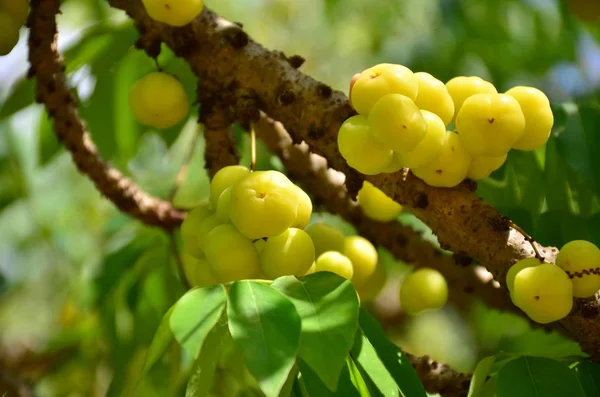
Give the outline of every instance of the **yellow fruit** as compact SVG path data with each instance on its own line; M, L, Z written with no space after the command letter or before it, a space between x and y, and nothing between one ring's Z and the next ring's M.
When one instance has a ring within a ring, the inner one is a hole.
M389 197L382 191L366 180L358 193L358 203L365 215L370 218L380 222L388 222L394 220L399 215L402 210L402 206Z
M507 91L506 94L515 98L519 103L525 118L525 129L523 135L512 146L514 149L528 151L534 150L545 145L550 135L554 120L553 114L547 96L541 91L533 87L521 86L517 86Z
M315 250L314 245L309 235L301 229L291 228L277 236L269 238L260 252L260 264L262 271L267 278L274 279L287 275L295 275L299 277L304 275L315 261Z
M399 171L403 168L405 167L401 162L399 155L397 152L393 152L392 159L392 160L389 166L385 168L382 172L385 173L394 173Z
M224 190L248 176L250 172L249 168L239 165L234 165L221 168L213 177L210 184L210 201L214 208L217 206L217 202Z
M402 308L408 315L417 315L427 311L436 310L440 309L446 304L448 297L448 286L445 278L441 273L434 269L428 268L421 268L407 276L402 283L400 289L400 299Z
M513 291L511 295L514 304L526 313L533 321L544 324L560 320L568 315L572 308L573 304L573 284L567 274L559 267L555 265L546 263L538 266L525 268L517 273L515 277Z
M315 262L313 262L313 263L310 267L305 274L305 276L312 274L316 272Z
M399 65L385 63L376 65L363 71L356 79L354 83L351 82L351 91L350 96L352 105L360 115L368 115L372 108L379 99L388 94L402 94L414 100L417 96L418 90L418 83L417 79L409 68Z
M539 259L535 258L526 258L519 261L510 267L507 273L506 278L506 285L511 294L514 289L514 281L517 274L522 270L529 267L540 266L542 263Z
M400 153L408 152L414 150L423 139L427 131L427 124L421 112L410 97L399 94L389 94L384 96L374 104L368 117L368 122L372 136L383 146ZM363 156L367 157L366 153L371 153L362 151Z
M359 286L367 282L374 274L378 263L378 254L376 249L370 241L360 236L350 236L345 238L343 254L352 261L353 269L353 274L352 281L354 285Z
M504 164L506 160L508 155L506 154L499 157L472 157L472 161L467 173L467 178L475 180L481 180L486 178L494 171L500 168Z
M431 186L438 187L454 187L463 181L466 177L471 161L471 157L465 148L463 143L456 133L452 132L447 132L444 144L436 159L422 167L416 168L411 170L416 176L424 181Z
M382 264L378 264L373 275L368 279L367 278L366 282L359 286L355 285L355 288L362 302L370 301L376 298L384 287L387 280L387 273L385 268Z
M305 230L306 232L311 238L315 247L315 255L318 256L327 251L335 251L342 252L344 248L345 240L344 234L336 228L324 222L319 222L308 226Z
M373 136L370 132L368 120L366 116L357 115L349 118L342 125L339 130L337 140L339 152L345 159L349 166L364 174L371 175L379 174L391 164L393 157L393 152L390 148L382 146Z
M482 93L491 94L498 93L494 85L476 76L459 76L450 80L446 83L446 87L453 100L454 106L454 116L453 121L454 121L464 102L467 98L473 95Z
M181 258L185 275L188 281L192 287L202 287L217 284L219 284L212 273L210 266L205 256L203 255L198 258L182 253Z
M207 202L190 211L187 215L180 228L182 240L184 246L184 250L190 255L197 256L202 253L202 242L199 237L199 231L202 227L202 225L207 219L213 215L213 212Z
M13 24L17 26L17 30L26 23L29 12L29 0L0 0L0 13L4 13L8 15L13 20ZM6 29L6 25L0 24L2 26L2 30Z
M261 253L263 249L266 244L266 240L262 239L258 239L253 242L253 244L259 254Z
M298 209L297 213L297 217L295 221L291 226L295 228L303 229L309 224L312 214L312 208L313 210L312 202L310 198L307 193L303 191L299 186L295 186L299 201Z
M434 113L426 110L420 110L427 125L426 135L419 143L414 150L404 153L397 152L398 161L406 167L411 168L417 168L422 167L433 161L439 154L446 139L446 129L444 123L441 118Z
M327 251L320 255L319 255L314 264L314 272L328 271L329 272L335 273L344 278L351 280L353 276L353 268L352 263L349 258L337 251Z
M198 16L202 12L204 5L204 0L142 0L147 12L151 18L157 21L165 23L169 25L178 27L186 25Z
M454 103L445 84L430 74L425 72L419 72L414 74L418 82L418 94L415 100L415 104L421 109L430 111L440 117L445 126L451 122L454 115Z
M218 220L223 223L227 223L230 222L229 213L231 206L231 193L232 187L230 186L224 190L221 194L217 202L216 209L216 215Z
M476 94L466 99L456 118L456 129L467 150L474 156L498 157L507 154L516 141L522 137L525 130L525 118L518 102L511 96L504 94Z
M574 240L564 245L560 250L556 258L556 265L563 269L572 280L573 286L573 296L580 298L592 297L600 288L600 249L592 243L582 240Z
M160 129L170 128L184 119L189 114L189 100L181 82L175 77L166 73L160 72L152 72L138 80L131 88L129 94L129 104L135 118L141 123L145 125Z
M8 55L17 44L19 40L19 27L9 15L3 12L0 12L0 56Z

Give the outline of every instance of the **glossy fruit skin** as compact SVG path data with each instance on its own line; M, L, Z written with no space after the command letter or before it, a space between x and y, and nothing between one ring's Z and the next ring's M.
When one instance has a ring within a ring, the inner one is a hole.
M442 121L445 127L452 121L454 114L454 103L445 84L430 74L425 72L416 72L415 76L418 82L418 94L415 100L415 103L420 109L429 111L437 115Z
M185 275L191 287L201 287L213 285L218 283L213 274L209 264L205 256L195 257L183 253L181 257Z
M402 94L414 100L417 96L418 92L418 82L412 71L408 68L401 65L382 63L374 66L363 71L351 86L351 91L350 96L352 105L360 115L368 115L375 104L379 99L388 94Z
M0 0L0 13L5 13L13 20L13 24L17 27L17 30L26 23L29 12L29 0ZM0 24L3 30L6 28L6 25Z
M266 277L270 279L275 279L287 275L303 276L315 261L315 249L312 240L308 234L300 229L294 228L290 228L278 236L269 238L259 254L261 270Z
M445 187L450 188L458 185L465 179L471 163L471 156L465 148L463 143L457 134L453 132L447 132L444 144L436 159L422 167L411 170L415 175L431 186L438 187Z
M277 171L256 171L251 173L232 187L231 194L230 219L237 229L245 236L250 239L266 238L273 237L282 233L296 221L299 201L294 185L285 175Z
M227 223L231 221L230 220L229 214L231 206L231 193L232 187L230 186L224 190L221 194L217 202L216 209L216 215L218 220L223 223Z
M327 251L334 251L343 252L345 241L345 235L338 229L324 222L318 222L310 225L304 230L311 238L314 244L316 257Z
M190 255L197 256L202 254L202 242L198 237L198 230L202 227L202 223L211 216L213 215L213 212L207 203L204 203L191 210L187 215L180 228L181 236L185 251Z
M157 21L165 23L171 26L179 27L187 25L201 13L204 7L204 0L142 0L147 12L151 18Z
M493 94L497 93L497 89L490 83L477 76L458 76L446 82L446 87L454 103L454 116L452 121L455 120L465 100L471 96L477 94L485 93L488 94Z
M313 272L329 271L349 280L352 280L353 274L353 266L351 260L340 252L334 251L327 251L318 256L314 264Z
M421 112L412 99L404 95L398 94L389 94L384 96L374 104L369 114L368 121L370 127L370 131L373 136L382 146L390 148L399 153L409 152L415 149L425 136L427 129L427 124Z
M486 178L491 175L491 173L500 168L505 162L509 154L504 155L499 157L472 157L472 161L470 166L467 172L467 178L474 180L481 180Z
M300 229L304 229L309 223L311 219L313 207L312 202L310 198L307 193L303 191L300 187L294 186L298 196L299 204L298 203L297 217L295 221L292 225L292 227Z
M378 264L373 275L363 284L355 287L361 301L365 302L373 300L377 297L385 285L387 280L387 272L385 268L382 264Z
M526 313L532 320L541 324L545 324L559 320L567 316L571 310L573 305L573 284L567 274L558 266L546 263L538 266L526 268L518 272L515 277L513 291L511 295L514 304Z
M213 177L210 184L210 201L214 208L216 206L219 198L224 190L250 175L250 168L240 165L232 165L221 168Z
M342 252L352 262L353 272L352 283L357 286L364 285L375 272L379 259L377 250L369 240L361 236L350 236L345 238L344 244L344 248Z
M190 106L188 98L184 88L180 81L175 77L163 72L151 72L134 83L129 92L129 104L134 116L141 124L160 129L169 128L179 123L188 115Z
M402 210L402 206L389 197L382 191L366 180L358 193L358 202L363 212L368 218L381 222L389 222L395 220Z
M507 273L506 278L506 285L511 294L514 289L514 281L517 274L522 270L529 267L533 267L541 265L543 263L539 259L535 258L526 258L519 261L510 267Z
M556 258L556 265L563 269L571 279L573 283L573 296L580 298L585 298L593 296L600 288L600 249L594 244L584 240L574 240L564 245L560 250Z
M19 27L9 15L3 12L0 12L0 26L2 27L0 33L0 56L8 55L13 49L17 44L19 40Z
M394 173L399 171L404 168L404 166L401 161L401 159L398 153L397 152L393 152L391 164L383 170L382 173Z
M428 311L441 309L446 304L448 297L448 286L445 278L441 273L434 269L428 268L421 268L407 276L402 283L400 289L400 298L403 311L410 315L417 315Z
M549 138L554 122L554 118L549 100L543 92L533 87L521 86L511 88L505 94L515 98L519 103L525 118L525 129L523 134L520 139L515 142L511 148L527 151L535 150L545 145Z
M366 116L357 115L351 117L344 122L340 128L337 139L338 149L348 164L349 166L366 175L375 175L380 173L390 165L392 161L393 152L390 148L382 146L371 134L368 120ZM369 154L367 157L365 153Z
M422 167L433 161L439 154L446 139L446 129L444 123L441 118L434 113L426 110L421 110L421 113L427 125L426 133L424 137L419 143L414 150L404 153L397 153L398 161L406 167L411 168L417 168Z
M260 272L259 259L259 255L251 240L245 237L231 224L224 224L216 227L209 232L206 238L206 244L204 250L207 260L211 267L212 274L219 283L225 283L238 280L251 279L257 277Z

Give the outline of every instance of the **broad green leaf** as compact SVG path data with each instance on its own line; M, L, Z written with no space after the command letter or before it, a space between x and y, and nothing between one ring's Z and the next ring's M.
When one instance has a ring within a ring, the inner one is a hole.
M316 396L321 397L360 397L361 395L351 380L349 369L345 361L335 392L329 390L314 371L302 360L298 358L298 366L300 370L302 382L310 397Z
M596 363L589 361L580 361L573 369L573 370L577 376L582 387L585 393L586 397L593 397L600 396L600 365Z
M477 365L473 373L467 397L480 397L487 378L492 368L495 361L495 356L489 356L480 360Z
M302 330L298 355L314 370L330 390L334 391L347 356L352 346L358 323L359 300L351 282L335 274L327 272L319 272L306 277L301 281L292 276L283 277L276 280L272 286L286 295L294 304L302 320Z
M497 397L497 392L496 394L498 375L494 376L485 383L480 391L480 392L477 397Z
M391 397L395 397L399 396L399 391L398 386L380 359L377 353L365 335L360 331L356 333L355 342L351 351L351 356L356 365L372 382L382 396Z
M425 397L426 393L424 387L411 363L397 346L385 336L380 324L368 313L361 308L359 319L360 328L373 346L379 357L395 381L404 397Z
M552 358L577 357L584 357L587 355L582 352L578 343L564 336L557 332L547 332L542 329L531 329L527 331L513 336L505 336L501 341L498 348L502 352L519 354L529 356L536 356Z
M571 210L567 174L564 162L558 153L556 146L556 139L551 136L546 145L546 152L544 176L546 193L546 202L549 210Z
M178 300L173 307L173 311L170 320L170 327L176 339L194 358L198 355L207 336L210 331L215 325L224 311L226 300L226 292L222 285L216 285L210 287L196 288L189 291Z
M155 363L159 361L161 357L165 354L174 339L174 335L171 331L169 323L173 311L173 307L171 307L164 316L156 332L149 348L139 381L151 370Z
M567 365L552 359L540 357L525 356L514 360L504 366L497 376L497 397L504 397L586 397L582 388L575 374L571 371Z
M543 213L540 217L533 236L540 244L560 247L571 240L581 239L590 241L591 237L588 231L586 219L585 219L566 210L556 210Z
M5 119L20 111L26 107L34 103L35 95L35 80L23 77L23 78L14 84L9 95L0 108L0 120Z
M349 356L346 362L349 372L351 381L354 385L359 393L361 397L371 397L380 396L375 389L373 392L373 394L370 392L369 387L360 370L352 358Z
M229 292L227 310L229 321L229 328L232 336L243 356L249 370L257 380L262 391L269 397L276 397L282 389L295 362L299 346L301 327L301 320L293 303L280 292L266 285L251 281L238 281L233 284Z

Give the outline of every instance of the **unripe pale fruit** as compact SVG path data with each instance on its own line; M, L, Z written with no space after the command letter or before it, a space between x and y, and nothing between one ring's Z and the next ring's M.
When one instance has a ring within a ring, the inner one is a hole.
M507 154L516 141L522 137L525 130L525 118L518 102L511 96L504 94L476 94L466 99L456 118L456 129L467 150L474 156L498 157Z
M251 173L232 187L231 195L230 214L231 221L245 237L252 239L273 237L282 233L296 221L299 202L298 196L293 183L281 172L269 170L271 171L256 171Z
M218 220L223 223L227 223L231 221L230 220L229 214L231 206L231 193L232 187L230 186L224 190L221 194L217 202L216 209L216 215Z
M350 167L351 167L364 174L369 175L379 174L391 164L393 157L393 151L388 147L382 146L373 136L370 131L368 120L366 116L356 115L346 120L340 128L337 139L338 149Z
M210 184L210 201L215 207L223 191L246 177L250 174L250 169L241 165L234 165L221 168L213 177Z
M290 228L278 236L269 238L260 253L260 264L262 271L267 278L272 279L287 275L303 276L315 261L315 250L314 245L309 235L301 229L294 228Z
M556 264L562 268L572 280L573 284L573 296L580 298L592 297L600 288L600 249L592 243L582 240L574 240L564 245L560 250L556 258Z
M9 15L3 12L0 12L0 56L8 55L17 44L19 40L19 27Z
M340 252L334 251L326 251L315 260L313 272L317 272L326 271L338 274L340 276L348 280L352 280L353 274L353 266L351 260Z
M317 257L327 251L335 251L342 252L344 248L345 240L344 234L336 228L324 222L319 222L308 226L305 230L306 232L311 238L315 247L315 254Z
M206 219L207 219L214 214L207 202L195 208L188 213L180 228L182 241L184 246L184 250L189 254L196 257L202 253L202 242L199 238L198 233Z
M355 285L355 288L362 302L370 301L376 298L384 287L387 280L387 273L385 268L382 264L378 264L373 275L369 278L366 282L359 286Z
M473 95L482 93L493 94L498 93L494 85L476 76L459 76L450 80L446 83L446 87L453 100L454 106L454 115L453 122L466 99Z
M309 224L312 214L312 208L313 210L312 202L310 198L307 193L303 191L300 187L294 185L296 192L298 196L299 203L297 213L297 217L295 221L292 225L292 227L303 229Z
M242 235L232 224L224 224L216 227L206 236L206 243L204 251L212 272L218 282L223 283L239 280L250 279L257 277L260 273L259 259L259 255L251 240Z
M400 297L402 309L409 315L417 315L427 311L440 309L446 304L448 297L448 286L445 278L441 273L434 269L428 268L421 268L407 276L402 283L400 289Z
M263 249L266 244L266 240L262 239L258 239L253 242L253 244L259 254L261 253Z
M178 27L186 25L198 16L202 12L204 5L204 0L142 0L143 3L150 17L155 20L169 25Z
M360 115L368 115L372 108L379 99L388 94L401 94L406 96L413 100L416 99L418 91L418 81L411 70L401 65L384 63L376 65L362 72L351 87L351 92L350 96L352 105Z
M451 122L454 115L454 103L445 84L430 74L425 72L419 72L414 74L418 82L418 94L415 100L415 104L421 109L430 111L440 117L445 126Z
M475 180L481 180L488 177L492 172L500 168L505 162L509 154L504 155L499 157L472 157L472 161L467 173L467 178Z
M10 16L13 21L13 24L17 26L17 30L26 23L29 12L29 0L0 0L0 13L4 13ZM1 24L3 31L6 27L6 25L0 23Z
M471 161L471 156L465 148L463 143L457 134L453 132L447 132L445 141L436 159L422 167L411 170L415 175L431 186L438 187L453 187L461 183L466 177Z
M506 285L509 291L512 293L514 289L514 281L517 274L522 270L526 268L538 266L542 264L539 259L535 258L526 258L517 262L509 268L506 277Z
M353 274L352 281L354 285L359 286L367 282L370 277L372 277L375 272L378 262L378 254L376 249L370 241L361 236L350 236L345 238L343 254L351 260L353 267Z
M424 110L420 110L427 125L426 133L424 137L419 143L414 150L404 153L397 152L398 161L408 168L417 168L422 167L433 161L439 154L446 139L446 129L444 123L440 117L430 111Z
M382 172L385 173L394 173L399 171L403 168L405 167L401 162L401 158L397 152L393 152L392 159L392 160L389 166L385 168Z
M190 247L196 249L191 251L186 247L184 239L184 249L189 253L193 255L197 256L201 253L203 253L206 246L207 236L213 229L220 225L225 224L219 220L216 214L213 213L199 223L195 233L196 235L195 239L195 243Z
M520 105L525 118L525 129L523 135L512 146L514 149L528 151L534 150L545 145L550 135L554 120L553 114L547 96L541 91L533 87L521 86L517 86L507 91L506 94L516 99Z
M388 222L394 220L399 215L402 210L402 206L389 197L382 191L366 180L358 193L358 202L363 212L367 217L380 222Z
M189 114L189 100L181 82L173 76L162 72L151 72L134 83L129 92L129 104L135 118L142 124L160 129L169 128L175 125L184 119Z
M573 284L567 274L559 267L555 265L546 263L538 266L525 268L517 273L515 277L513 291L511 295L514 304L526 313L532 320L541 324L545 324L559 320L567 316L571 310L573 305Z
M427 124L421 112L412 99L404 95L398 94L388 94L377 101L369 114L368 119L371 135L382 145L400 153L408 152L414 150L423 139L427 131ZM370 152L363 152L363 157L366 153Z
M193 287L201 287L219 284L212 273L210 266L205 256L203 255L197 258L183 253L181 257L185 275L189 283Z

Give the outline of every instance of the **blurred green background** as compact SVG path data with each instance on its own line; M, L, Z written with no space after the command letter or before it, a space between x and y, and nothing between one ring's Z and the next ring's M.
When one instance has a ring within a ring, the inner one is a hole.
M245 29L264 46L307 58L303 71L345 92L351 75L379 62L401 63L417 71L426 71L444 81L458 75L478 75L494 83L500 92L520 83L544 89L554 104L556 127L547 147L536 152L511 153L505 166L479 185L478 193L523 227L543 244L561 245L577 237L600 243L600 134L600 50L598 25L575 18L578 10L559 0L370 0L207 0L207 5L230 20L243 22ZM27 68L26 29L22 30L20 43L9 56L0 57L0 386L3 378L32 383L38 396L130 396L152 337L164 312L184 291L176 275L169 236L118 213L73 166L69 155L57 142L43 108L33 104L33 82L22 78ZM207 197L208 179L203 167L203 139L196 126L194 113L185 124L160 132L137 125L127 106L128 89L136 79L155 68L154 62L132 47L137 35L131 22L100 0L66 0L59 18L60 47L65 55L70 83L77 88L82 114L103 155L150 193L167 198L190 145L196 147L186 178L175 197L175 205L191 207ZM471 371L479 357L497 349L560 357L578 354L578 346L553 334L530 330L526 321L476 304L467 310L448 306L442 311L394 323L388 333L404 348L417 354L428 354L462 371ZM144 396L180 395L190 361L174 346L143 387ZM390 318L399 315L397 284L410 268L382 250L381 256L394 275L377 303ZM159 59L162 68L181 77L191 98L195 89L194 77L186 64L178 60L165 48ZM279 163L262 147L259 167L279 167ZM324 217L353 234L352 227L329 215L317 214L315 218ZM248 163L247 138L240 134L239 148ZM426 227L407 214L401 220L427 231Z

